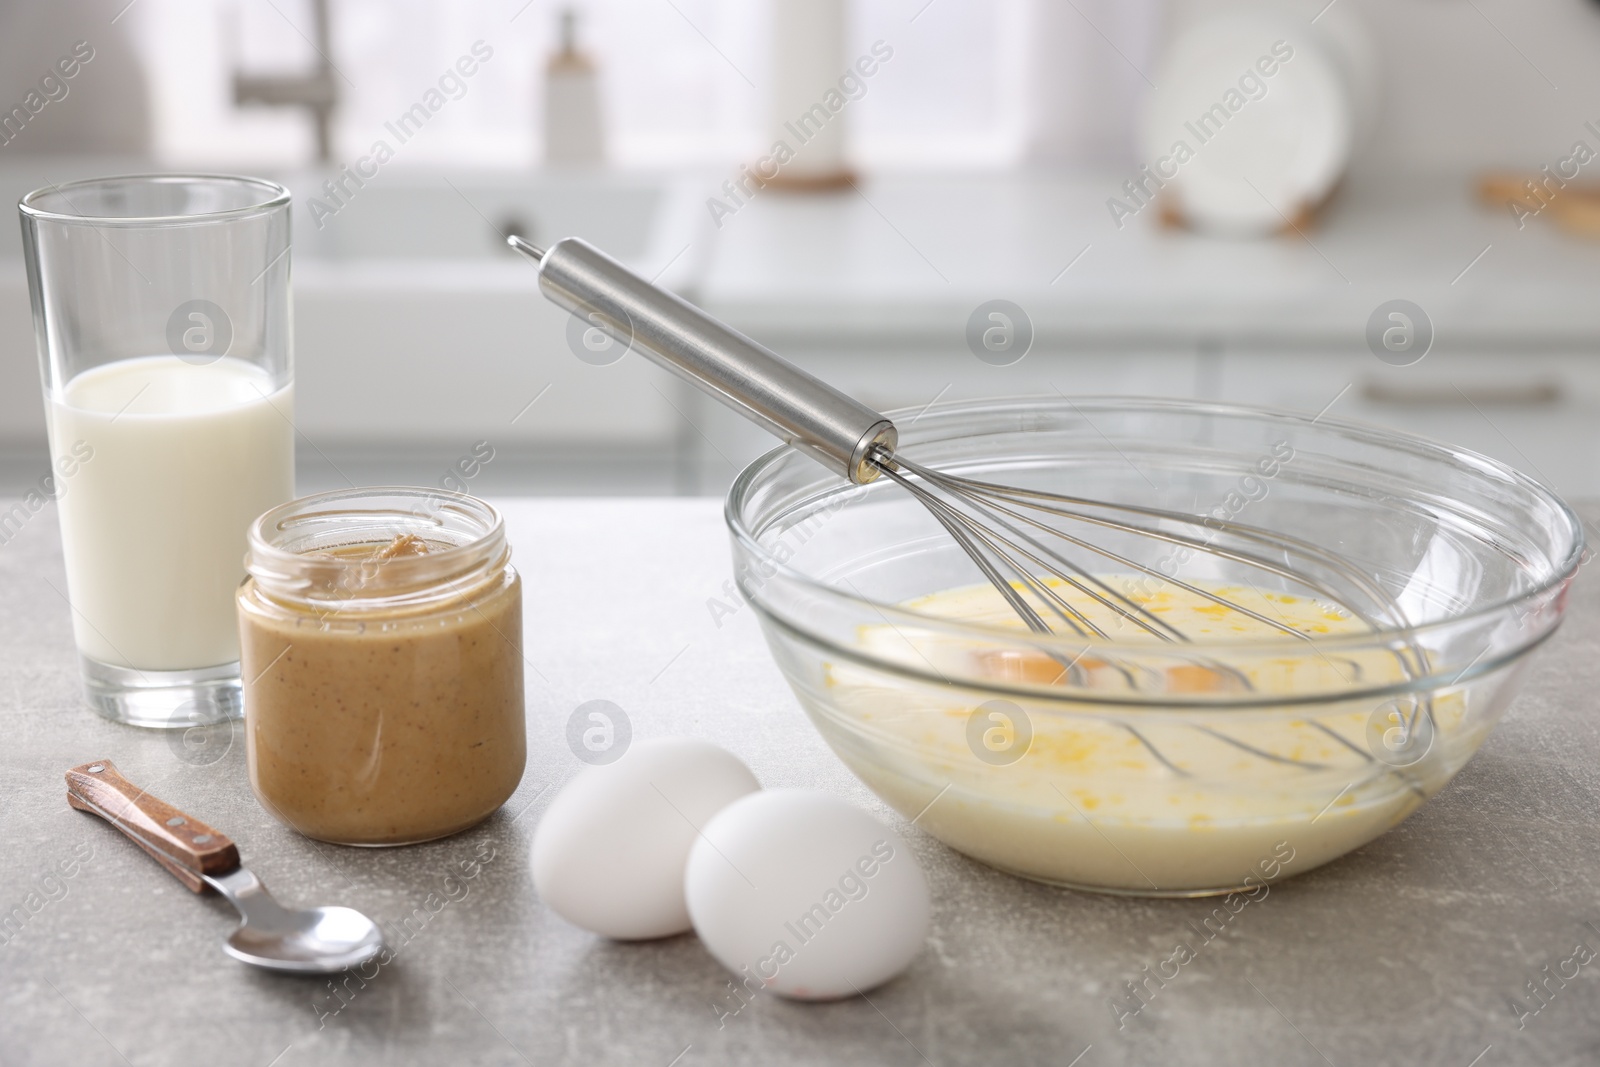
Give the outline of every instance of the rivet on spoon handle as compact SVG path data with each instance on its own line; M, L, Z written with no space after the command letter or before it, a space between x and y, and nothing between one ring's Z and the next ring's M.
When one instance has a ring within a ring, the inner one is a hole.
M124 778L110 760L97 760L74 767L66 773L68 804L101 817L132 840L196 894L207 888L202 875L222 875L240 867L238 849L226 835L155 797Z

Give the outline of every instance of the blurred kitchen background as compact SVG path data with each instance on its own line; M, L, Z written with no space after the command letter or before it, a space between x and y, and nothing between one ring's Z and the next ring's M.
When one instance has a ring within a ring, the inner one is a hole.
M987 395L1157 394L1278 405L1406 428L1498 456L1571 494L1600 492L1600 6L1588 0L1284 0L1246 6L1218 0L13 0L0 9L0 190L10 203L36 186L116 171L237 171L279 178L296 193L293 254L300 491L373 483L441 484L469 456L475 494L716 494L771 441L638 356L607 349L537 295L533 268L504 248L504 235L585 237L823 377L884 410ZM0 495L12 500L39 482L48 458L18 226L0 226ZM1194 132L1195 159L1163 163L1174 116L1199 118L1220 102L1231 113ZM785 128L816 102L826 111L814 130ZM1244 179L1258 199L1217 185L1218 174ZM1141 166L1178 174L1158 193ZM1254 63L1288 40L1294 57Z

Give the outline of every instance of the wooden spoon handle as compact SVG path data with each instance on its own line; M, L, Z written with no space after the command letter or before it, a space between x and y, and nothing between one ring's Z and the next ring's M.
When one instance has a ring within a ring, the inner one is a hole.
M237 869L240 864L237 848L227 836L151 795L125 779L110 760L98 760L72 768L65 774L68 786L67 799L70 806L100 816L142 848L193 892L202 892L207 887L200 875L218 875Z

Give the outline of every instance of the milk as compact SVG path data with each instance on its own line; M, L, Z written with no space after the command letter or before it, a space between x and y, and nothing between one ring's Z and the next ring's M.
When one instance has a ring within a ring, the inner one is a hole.
M93 453L64 487L59 506L68 585L77 647L84 655L110 665L145 670L184 670L232 663L239 655L233 591L243 579L247 527L262 512L293 497L292 386L274 390L269 374L253 364L225 357L200 366L169 355L114 361L77 375L48 406L52 453L62 456L81 440Z

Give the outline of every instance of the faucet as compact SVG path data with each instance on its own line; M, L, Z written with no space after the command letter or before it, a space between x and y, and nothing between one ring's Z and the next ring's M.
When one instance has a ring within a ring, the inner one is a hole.
M233 79L234 101L236 105L256 104L266 106L307 108L315 124L317 160L325 164L331 160L331 120L340 96L333 65L329 57L330 42L328 0L312 0L313 28L310 41L319 58L313 72L303 75L248 75L236 72Z

